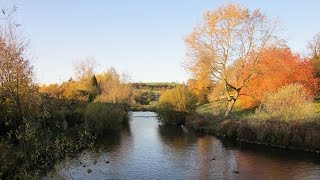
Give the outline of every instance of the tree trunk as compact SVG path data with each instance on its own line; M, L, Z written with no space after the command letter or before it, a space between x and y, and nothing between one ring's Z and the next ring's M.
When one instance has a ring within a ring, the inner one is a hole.
M225 115L225 118L229 117L230 114L233 108L236 101L236 100L232 98L229 102L228 100L228 103L226 111L224 117Z
M241 90L237 90L235 95L231 97L229 97L230 100L228 102L226 111L224 117L227 118L228 118L233 109L239 95L240 91Z

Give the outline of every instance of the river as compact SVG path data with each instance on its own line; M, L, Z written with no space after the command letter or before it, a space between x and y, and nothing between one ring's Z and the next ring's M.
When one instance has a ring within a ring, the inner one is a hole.
M300 179L320 179L320 157L312 154L275 149L263 147L251 147L247 145L236 146L222 141L213 136L207 135L200 135L183 127L171 127L163 126L158 123L157 115L152 112L132 112L128 126L124 127L120 134L101 139L101 150L97 153L83 152L76 157L61 164L62 167L58 171L61 176L68 179Z

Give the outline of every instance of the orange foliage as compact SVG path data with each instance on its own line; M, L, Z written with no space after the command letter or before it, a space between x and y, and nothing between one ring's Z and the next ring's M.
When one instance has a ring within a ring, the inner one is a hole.
M315 95L319 88L319 78L315 78L313 75L315 70L312 64L309 60L302 59L299 54L295 54L288 48L274 48L276 47L265 50L261 55L259 62L256 66L256 70L257 74L243 89L240 93L246 95L241 97L240 102L242 107L251 107L257 105L261 100L266 93L270 93L275 91L279 88L285 85L296 83L301 84L310 95Z
M48 85L45 84L41 85L41 86L39 90L40 93L46 93L53 97L54 97L58 98L60 95L62 90L61 89L58 84L50 84Z

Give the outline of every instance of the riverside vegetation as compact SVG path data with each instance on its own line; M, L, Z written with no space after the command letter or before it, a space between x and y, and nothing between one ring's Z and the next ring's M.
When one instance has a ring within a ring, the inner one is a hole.
M292 52L277 33L278 25L274 20L268 18L258 10L250 10L235 4L230 4L205 13L203 21L186 37L187 53L186 69L192 76L188 81L187 85L167 83L163 84L130 83L128 76L110 68L101 73L95 71L97 64L91 56L74 64L75 76L60 84L38 85L35 80L33 67L28 56L28 45L12 22L1 23L0 34L0 170L0 179L34 179L53 170L59 161L74 156L83 150L92 148L97 139L106 134L118 132L127 121L129 110L154 109L158 112L161 123L165 124L191 127L199 131L207 132L226 138L289 148L309 149L315 151L320 151L320 102L319 98L320 58L320 33L309 43L310 57L304 57Z
M186 42L188 49L187 56L189 57L185 64L186 70L190 72L192 76L185 87L169 90L161 96L158 106L158 112L163 123L189 126L199 131L206 132L229 139L252 143L288 148L307 150L316 152L320 152L320 132L319 91L320 34L316 35L313 40L309 42L310 56L303 58L298 54L292 52L288 46L282 42L277 33L278 25L273 20L269 19L258 10L251 11L236 4L230 4L205 13L203 22L197 26L191 34L186 37ZM198 101L193 101L195 96Z
M33 68L27 55L27 50L28 44L19 36L15 25L8 21L7 25L1 26L0 33L0 120L0 179L33 179L46 174L54 169L56 165L59 161L69 157L74 157L76 154L85 149L92 149L97 138L106 133L112 133L118 131L127 120L128 107L131 100L132 91L131 87L125 80L125 76L121 76L113 67L100 74L95 75L94 71L95 63L91 58L81 61L75 64L76 80L71 79L59 85L55 84L38 86L34 80L34 73Z

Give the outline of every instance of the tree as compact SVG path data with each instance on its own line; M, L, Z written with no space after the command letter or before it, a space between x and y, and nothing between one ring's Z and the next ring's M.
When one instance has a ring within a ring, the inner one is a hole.
M319 33L314 36L313 40L308 43L308 47L311 52L311 60L314 66L315 70L315 74L313 74L317 77L320 77L320 33Z
M56 98L60 98L61 97L63 92L62 91L62 90L59 85L55 83L56 84L51 84L47 85L45 84L41 85L40 89L39 90L40 93L44 93L48 94L52 97Z
M1 120L6 121L6 123L12 122L16 127L21 124L24 119L32 117L33 113L37 112L37 108L39 104L39 98L37 95L37 88L33 81L33 66L31 66L29 61L26 56L26 50L28 46L28 43L20 39L13 25L9 23L9 25L4 27L0 30L0 88Z
M213 86L213 83L211 79L211 70L209 66L205 63L203 61L199 61L197 65L195 66L186 66L191 73L192 71L192 79L189 79L188 82L188 86L189 90L193 92L197 97L200 104L206 103L208 101L207 97L211 90Z
M111 68L109 69L103 73L97 75L98 82L100 83L101 93L98 97L97 95L97 101L103 102L116 103L114 104L121 103L131 103L132 93L132 89L131 85L128 84L127 79L125 75L121 76L116 70L115 68Z
M95 68L97 67L97 63L93 57L89 57L85 59L78 62L74 64L75 77L76 75L75 81L72 80L72 79L68 82L64 82L61 86L63 87L64 91L64 96L68 98L69 99L76 99L84 101L87 100L90 102L94 100L94 99L98 93L98 83L95 76Z
M179 112L186 112L191 113L195 111L196 104L197 100L196 96L191 92L188 89L188 88L182 85L179 85L174 88L166 91L161 94L159 101L159 105L157 106L162 107L168 108L171 110Z
M91 89L89 93L88 100L90 102L94 101L94 100L99 93L100 95L100 88L98 84L98 82L95 75L93 75L93 77L91 79Z
M209 66L212 78L215 83L213 84L223 83L225 87L225 94L227 101L227 108L225 112L225 117L228 117L241 93L242 88L247 85L255 74L255 65L259 60L260 52L271 44L273 44L277 39L275 35L277 25L274 20L270 20L258 10L251 11L234 4L230 4L219 8L217 10L209 11L205 13L203 22L197 26L191 34L189 34L185 40L189 51L188 54L189 58L188 67L194 67L198 66L200 62ZM250 70L245 72L245 69Z
M74 68L76 77L77 80L82 81L87 81L91 79L95 73L95 68L97 67L97 63L93 57L87 57L86 59L79 61L74 64Z
M4 20L8 19L17 11L18 7L15 5L11 8L1 8L0 19L0 20ZM14 24L17 26L18 26L18 24ZM1 6L3 6L2 4Z
M303 59L299 54L295 54L287 47L283 48L273 47L264 50L260 56L260 61L256 65L256 71L259 72L256 76L252 78L250 82L243 88L242 93L246 95L241 97L241 105L245 107L250 107L255 106L261 103L266 94L272 93L276 91L280 88L287 85L292 84L300 84L304 89L310 96L314 96L317 92L319 88L319 78L314 77L314 69L311 61L307 59Z

